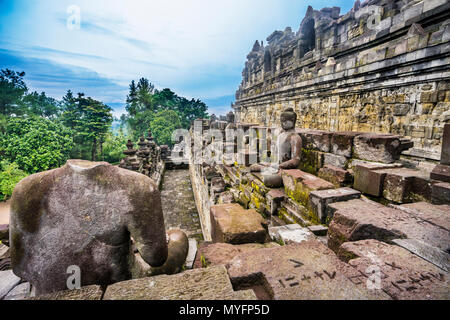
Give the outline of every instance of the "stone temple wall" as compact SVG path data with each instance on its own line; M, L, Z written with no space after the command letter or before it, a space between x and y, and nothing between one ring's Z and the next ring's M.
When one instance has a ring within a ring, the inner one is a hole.
M358 0L351 11L344 15L340 15L340 9L336 7L323 9L319 11L309 8L297 34L287 27L285 31L276 31L268 37L266 45L257 41L249 55L243 71L243 80L236 94L235 112L237 122L261 124L267 126L279 126L280 112L287 107L291 107L299 114L297 127L337 131L354 131L398 134L413 140L415 146L404 154L436 160L440 159L443 125L450 120L450 3L445 0L404 0L400 1L372 0L361 4Z

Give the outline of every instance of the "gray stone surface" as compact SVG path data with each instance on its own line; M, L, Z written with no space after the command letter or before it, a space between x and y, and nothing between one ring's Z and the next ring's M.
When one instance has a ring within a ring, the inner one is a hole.
M328 227L321 225L311 225L313 226L309 226L308 228L311 232L317 236L326 236L328 231Z
M190 238L189 241L189 249L185 264L186 268L188 269L192 269L194 264L197 252L197 240L194 238Z
M450 293L449 289L450 281L449 274L423 259L398 246L388 244L375 240L364 240L360 241L343 243L339 252L339 256L342 260L346 261L357 270L357 274L351 277L352 282L361 284L370 283L371 286L376 287L387 294L393 299L406 300L446 300L450 299Z
M29 282L25 282L18 285L11 290L3 299L6 300L21 300L26 299L30 297L31 289L30 283Z
M14 287L20 283L21 279L14 274L12 270L8 270L6 271L0 271L0 300L4 298Z
M437 204L450 204L450 183L442 182L440 183L436 183L432 184L431 189L431 199L432 203Z
M323 160L324 165L332 165L341 168L345 169L347 164L348 160L346 157L337 155L330 153L324 153L324 162Z
M194 237L202 238L202 231L200 223L200 220L196 206L192 187L188 170L166 170L164 175L163 184L161 192L161 200L164 217L165 226L167 230L173 228L180 229L189 237Z
M394 239L402 238L415 239L424 242L441 250L446 251L450 250L450 231L445 227L447 224L444 219L432 219L429 217L424 217L397 209L391 208L375 202L364 199L356 199L343 202L337 202L330 205L330 208L335 211L334 216L330 224L328 232L328 246L336 252L341 244L348 241L355 241L367 239L376 239L382 241L390 241Z
M450 254L438 249L423 242L413 239L395 239L391 241L397 245L411 252L433 264L445 271L450 273Z
M274 241L283 241L284 244L295 243L301 243L301 242L315 239L314 234L307 228L302 227L297 224L292 224L288 225L273 227L269 227L269 234Z
M337 189L332 189L324 190L312 191L309 196L310 206L313 212L317 217L321 223L326 223L328 224L332 217L332 212L328 208L329 204L337 202L360 198L362 194L358 191L350 188L341 188Z
M260 290L254 289L261 296L277 300L317 300L330 299L334 300L381 299L390 299L384 293L369 290L363 285L353 283L349 278L359 274L356 270L338 259L334 253L319 241L313 240L284 246L257 250L243 253L234 257L227 267L229 275L234 287L251 288L263 288L263 295Z
M130 234L135 240L139 251L146 262L154 266L161 266L167 258L167 244L159 190L155 183L149 178L141 174L116 167L104 162L93 162L78 160L69 160L66 165L60 168L31 175L24 179L15 187L11 202L10 238L12 266L16 274L36 287L37 295L67 289L67 269L71 266L79 266L81 273L81 285L100 284L104 285L127 279L130 273L129 262L131 257Z
M234 291L228 276L227 271L224 266L217 266L208 268L191 270L175 275L162 275L148 278L138 279L121 282L108 286L104 295L104 300L256 300L256 297L252 290L238 291Z

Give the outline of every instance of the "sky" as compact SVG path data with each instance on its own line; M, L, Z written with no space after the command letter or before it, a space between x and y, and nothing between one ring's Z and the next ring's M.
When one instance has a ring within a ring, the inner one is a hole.
M335 6L341 7L341 15L353 8L353 0L149 0L120 0L0 0L0 67L26 72L25 81L31 91L42 91L59 100L69 88L74 92L82 92L113 107L115 117L124 112L124 106L130 82L145 76L159 89L169 88L181 96L203 100L208 105L210 114L223 115L229 111L242 77L242 72L247 56L256 40L265 40L274 30L283 30L288 26L297 31L309 5L316 9Z

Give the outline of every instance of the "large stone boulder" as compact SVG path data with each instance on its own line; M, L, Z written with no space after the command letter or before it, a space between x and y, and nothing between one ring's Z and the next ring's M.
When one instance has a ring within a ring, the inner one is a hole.
M130 270L134 257L131 247L130 235L136 240L138 250L145 261L155 267L163 265L168 255L168 249L159 190L155 183L149 178L141 174L113 166L105 162L93 162L78 160L69 160L63 167L45 172L34 174L22 180L16 187L12 195L10 231L12 265L15 274L31 283L39 294L67 289L67 282L72 273L67 273L69 267L77 266L80 271L81 285L106 285L131 278Z

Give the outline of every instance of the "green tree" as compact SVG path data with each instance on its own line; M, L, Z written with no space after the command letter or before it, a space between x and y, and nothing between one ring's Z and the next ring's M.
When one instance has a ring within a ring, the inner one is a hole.
M23 97L23 102L25 106L28 111L28 114L31 114L51 119L54 119L58 117L60 113L60 103L55 99L51 97L46 96L45 92L39 93L35 91L34 93L28 94Z
M104 144L103 151L103 160L114 164L120 162L125 156L122 152L128 148L126 146L128 138L120 131L117 135L113 134L110 132L107 136Z
M161 111L156 114L154 118L150 123L150 127L152 132L153 133L157 143L160 145L168 144L166 145L173 146L172 137L174 130L181 128L181 124L179 116L176 111L170 110L165 111Z
M27 173L19 169L18 165L15 163L10 163L4 160L4 161L0 162L0 201L5 201L11 196L15 186L18 182L27 176Z
M48 170L63 165L69 157L70 152L73 146L72 134L71 130L65 127L60 123L43 118L37 117L31 117L29 118L10 118L6 127L5 133L0 141L0 150L2 150L3 155L10 163L15 162L21 170L31 173Z
M28 89L23 79L25 72L16 72L9 69L2 69L0 72L0 114L8 116L15 115L22 115L25 111L23 106L22 99L23 95L28 91Z

